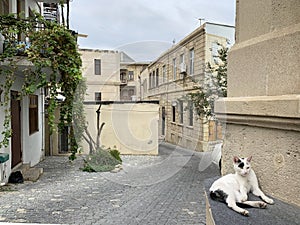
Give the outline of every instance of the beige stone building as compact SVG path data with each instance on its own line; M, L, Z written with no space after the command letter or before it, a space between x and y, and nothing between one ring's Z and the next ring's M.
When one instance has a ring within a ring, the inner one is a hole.
M146 69L149 64L150 63L144 62L122 62L121 60L120 79L121 82L120 87L120 100L123 101L138 101L142 99L141 96L141 76L142 72Z
M210 145L220 141L222 137L221 127L213 121L208 122L196 115L192 102L188 101L186 97L188 93L195 91L195 83L203 81L205 73L205 68L208 62L214 64L214 56L217 55L218 43L225 45L234 43L234 27L226 25L210 23L205 23L161 55L144 70L141 76L141 99L154 99L160 101L159 132L160 137L165 139L165 141L191 149L198 151L207 151Z
M149 63L143 62L136 62L125 53L111 50L84 49L80 49L83 67L83 75L86 79L87 85L87 91L85 101L89 102L106 101L136 101L140 95L140 73L146 68Z
M223 100L218 101L215 108L218 114L218 118L226 122L226 136L224 141L222 171L227 173L232 171L232 159L234 155L246 156L253 155L252 163L263 190L277 198L300 205L300 199L298 194L300 190L300 150L300 78L299 74L300 68L300 58L299 54L300 48L300 0L281 0L265 1L255 0L251 1L241 0L236 2L236 43L229 52L228 61L228 97Z
M85 100L91 102L91 101L110 100L120 100L120 84L121 84L119 76L120 68L120 53L116 51L108 50L81 49L80 49L79 51L82 59L83 75L86 79L87 89Z

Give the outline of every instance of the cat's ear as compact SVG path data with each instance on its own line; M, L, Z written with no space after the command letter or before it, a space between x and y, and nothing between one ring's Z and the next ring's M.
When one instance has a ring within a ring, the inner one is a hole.
M236 156L235 155L233 159L234 163L239 163L240 161L240 159Z
M252 158L252 156L251 156L247 158L247 161L250 162Z

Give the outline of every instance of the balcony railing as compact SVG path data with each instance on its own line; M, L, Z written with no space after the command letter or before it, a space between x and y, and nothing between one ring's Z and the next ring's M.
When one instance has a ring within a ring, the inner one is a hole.
M30 41L16 41L12 44L13 46L11 47L16 47L16 55L22 56L26 56L26 52L25 52L31 45ZM0 54L4 54L2 53L7 49L8 45L8 43L5 39L4 41L3 35L2 37L0 33ZM76 38L76 42L77 40L78 33L76 31L70 30L69 31L73 37L74 36ZM45 49L41 49L41 53L44 54L46 54L46 47Z
M44 7L43 14L43 15L45 19L45 20L52 21L58 21L58 11L57 7Z
M16 55L26 55L25 51L29 48L30 48L30 42L20 41L18 42L16 42L12 44L14 48L15 46L16 48ZM1 40L0 41L0 54L2 54L8 47L8 42L4 40L5 41Z

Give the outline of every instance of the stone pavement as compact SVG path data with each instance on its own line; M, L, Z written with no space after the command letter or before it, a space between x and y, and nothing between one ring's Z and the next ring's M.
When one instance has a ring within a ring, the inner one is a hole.
M6 186L0 193L0 224L8 222L18 223L69 224L129 225L140 224L146 225L157 224L174 224L189 225L205 224L205 203L203 181L207 178L219 175L217 165L208 163L204 168L202 159L205 154L182 149L162 142L159 149L159 156L122 156L123 162L123 170L117 173L88 173L80 170L83 161L80 155L74 162L69 162L67 157L48 157L37 166L44 168L44 173L37 182L27 182L23 184Z

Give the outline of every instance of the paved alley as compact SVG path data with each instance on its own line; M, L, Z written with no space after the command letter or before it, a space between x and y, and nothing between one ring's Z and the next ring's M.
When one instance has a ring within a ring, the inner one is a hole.
M80 170L83 161L80 155L74 162L69 162L68 157L48 157L36 167L44 167L44 173L37 182L26 182L22 184L5 186L0 193L0 222L58 224L87 224L120 225L141 224L145 225L156 224L194 224L205 224L205 204L203 188L203 179L218 175L218 168L213 164L199 170L199 165L203 165L203 153L197 153L168 144L161 143L159 156L122 156L124 169L117 173L88 173Z

